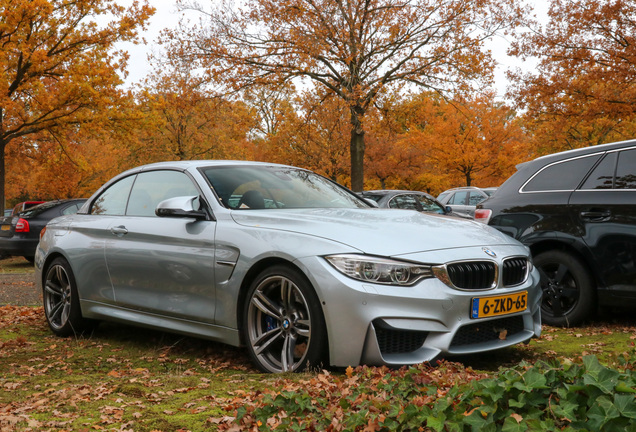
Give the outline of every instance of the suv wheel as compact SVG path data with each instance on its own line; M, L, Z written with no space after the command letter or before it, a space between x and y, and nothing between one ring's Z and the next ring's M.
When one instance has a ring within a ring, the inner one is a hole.
M568 253L560 251L549 251L537 255L534 259L534 264L540 272L543 294L541 310L543 323L548 325L564 327L578 326L583 320L591 316L595 302L595 292L592 277L580 260Z

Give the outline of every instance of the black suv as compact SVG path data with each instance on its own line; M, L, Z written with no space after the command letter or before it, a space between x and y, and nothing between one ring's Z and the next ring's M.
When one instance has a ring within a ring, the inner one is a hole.
M548 325L575 326L595 312L597 306L636 306L636 140L596 146L549 155L518 165L518 171L501 186L495 195L477 206L475 219L484 222L521 241L531 249L535 266L540 270L543 293L542 320Z

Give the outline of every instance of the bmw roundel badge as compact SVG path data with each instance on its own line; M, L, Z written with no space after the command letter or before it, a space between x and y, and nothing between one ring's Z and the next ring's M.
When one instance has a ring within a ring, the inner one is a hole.
M482 247L482 249L485 253L491 257L495 258L497 256L495 252L490 249L486 247Z

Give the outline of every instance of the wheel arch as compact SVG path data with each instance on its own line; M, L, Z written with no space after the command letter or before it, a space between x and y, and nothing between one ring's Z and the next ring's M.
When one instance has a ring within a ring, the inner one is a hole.
M63 254L59 252L53 252L46 256L46 257L42 264L39 283L42 288L44 287L44 281L48 268L53 261L58 258L62 258L72 267L67 257Z
M250 286L256 278L264 269L277 265L284 265L296 271L304 278L306 283L313 289L318 297L318 293L314 285L300 267L292 262L283 258L277 257L268 257L257 262L249 269L242 281L236 305L237 326L239 331L240 339L240 344L245 345L243 328L244 316L244 305ZM322 301L319 306L324 318L324 311ZM326 335L327 339L328 341L328 335Z
M534 243L529 245L533 258L544 252L558 250L570 254L583 263L592 276L595 283L595 290L604 285L600 279L597 271L595 271L595 265L586 254L582 252L571 243L554 240L547 240Z

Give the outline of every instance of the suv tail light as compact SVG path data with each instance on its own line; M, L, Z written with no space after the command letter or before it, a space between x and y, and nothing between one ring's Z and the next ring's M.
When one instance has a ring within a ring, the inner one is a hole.
M20 218L17 222L15 228L15 232L23 233L27 233L30 231L30 227L28 222L26 219Z
M492 215L492 210L488 209L477 209L476 208L474 217L476 221L481 222L487 225Z

